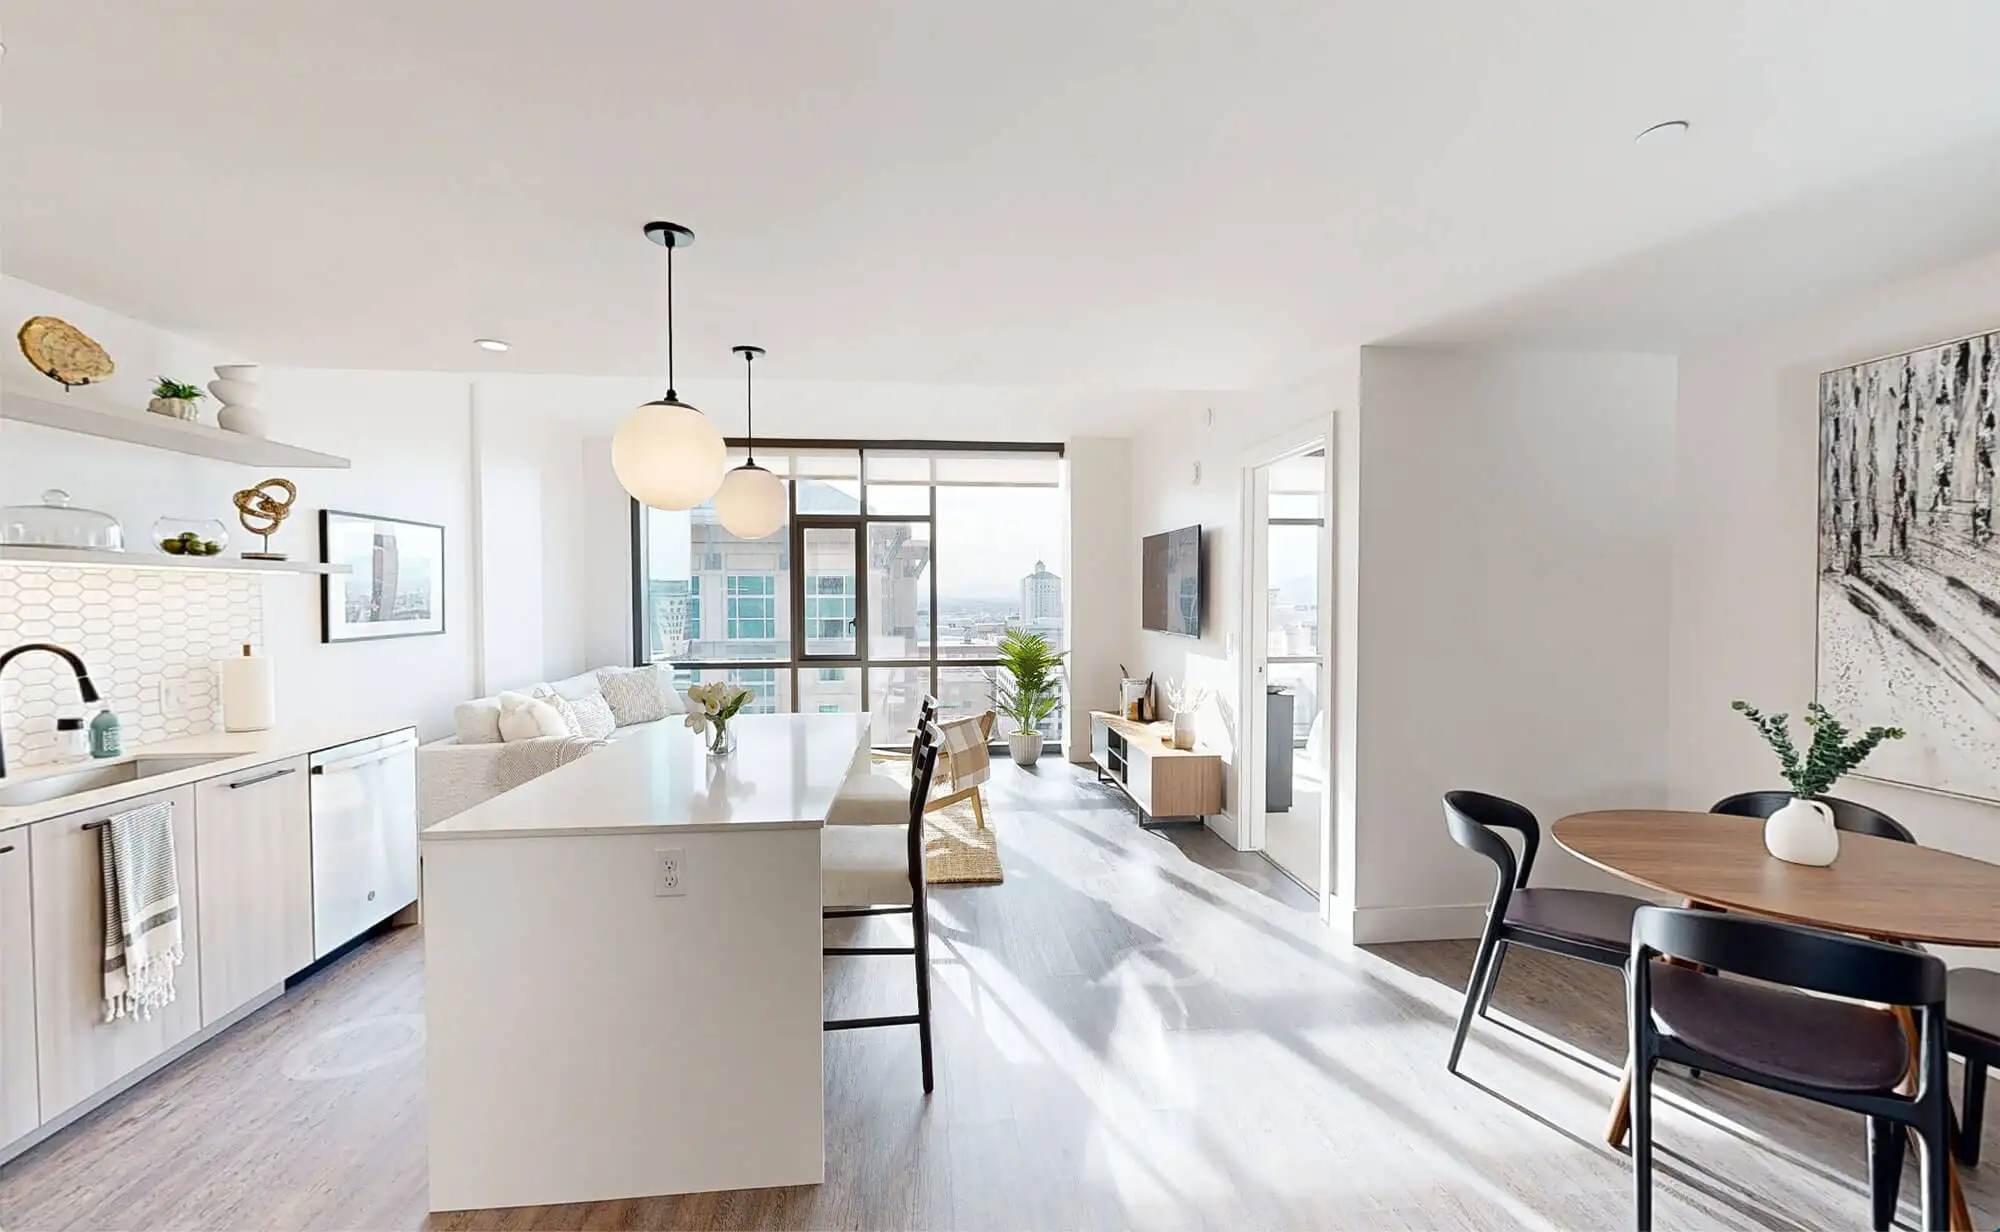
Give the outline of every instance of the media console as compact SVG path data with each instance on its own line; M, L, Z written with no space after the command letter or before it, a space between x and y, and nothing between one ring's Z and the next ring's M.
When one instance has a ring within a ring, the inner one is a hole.
M1138 806L1142 827L1164 820L1200 821L1222 811L1222 764L1218 753L1172 748L1170 723L1147 724L1125 719L1111 712L1090 712L1092 759L1101 781L1113 782Z

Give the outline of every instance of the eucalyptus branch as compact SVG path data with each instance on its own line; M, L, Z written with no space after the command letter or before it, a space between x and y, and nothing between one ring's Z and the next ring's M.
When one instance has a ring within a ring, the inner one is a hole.
M1731 708L1745 715L1778 756L1781 774L1800 798L1812 798L1825 794L1844 775L1857 768L1884 740L1903 739L1906 733L1898 727L1871 726L1856 739L1849 741L1850 729L1818 702L1808 703L1803 720L1813 734L1806 753L1802 759L1790 733L1788 714L1766 715L1743 700L1734 701Z

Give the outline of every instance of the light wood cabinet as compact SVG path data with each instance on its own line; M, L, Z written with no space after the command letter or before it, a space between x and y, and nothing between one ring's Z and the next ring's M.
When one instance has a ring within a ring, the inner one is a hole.
M1220 755L1202 750L1181 750L1171 747L1171 723L1142 724L1104 712L1091 712L1092 757L1102 777L1120 787L1140 809L1142 825L1150 818L1201 818L1221 812L1222 775Z
M34 970L38 1069L42 1120L51 1120L187 1039L200 1029L201 925L196 869L195 787L184 786L37 823L28 826L33 897ZM184 957L176 972L176 1000L146 1020L129 1016L110 1023L103 1022L102 975L104 926L100 837L96 829L83 828L123 812L161 802L173 804Z
M40 1124L38 1065L36 1050L35 999L28 829L0 832L0 1144L34 1130Z
M200 998L203 1026L219 1021L313 961L310 793L306 759L301 756L197 784L195 817L199 895L202 904Z

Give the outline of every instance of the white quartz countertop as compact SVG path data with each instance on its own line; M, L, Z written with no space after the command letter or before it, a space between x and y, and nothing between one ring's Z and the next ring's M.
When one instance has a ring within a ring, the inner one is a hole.
M123 763L162 759L215 758L202 764L31 804L0 808L0 831L41 820L99 808L132 798L238 772L265 763L297 757L413 727L411 722L379 719L286 724L259 732L210 732L142 746L132 746L120 757L10 767L6 777L0 779L0 789L34 780Z
M821 827L836 790L851 771L870 728L867 714L742 715L731 723L739 745L728 757L708 758L702 740L676 716L652 723L577 760L434 825L422 832L424 842L465 839L804 828Z

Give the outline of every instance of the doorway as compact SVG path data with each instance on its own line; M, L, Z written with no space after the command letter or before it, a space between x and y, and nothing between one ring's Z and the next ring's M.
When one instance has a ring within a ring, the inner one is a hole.
M1259 813L1250 831L1253 841L1277 867L1316 895L1325 891L1331 763L1328 746L1328 622L1321 618L1327 607L1330 556L1327 535L1329 472L1326 446L1321 441L1252 468L1251 590L1247 639L1253 689L1250 699L1254 762L1244 768L1257 782L1245 796Z

